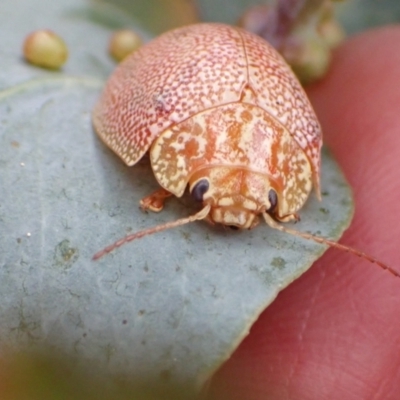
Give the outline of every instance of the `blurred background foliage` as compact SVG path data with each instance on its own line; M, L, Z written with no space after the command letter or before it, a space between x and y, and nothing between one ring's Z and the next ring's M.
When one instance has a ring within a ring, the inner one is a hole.
M156 34L171 28L201 20L230 23L236 23L241 16L248 8L256 5L273 3L273 1L251 0L101 0L115 5L123 9L143 23L146 28ZM349 0L336 3L338 18L349 35L368 28L391 23L396 23L400 21L400 2L396 0Z
M271 43L281 53L304 85L323 78L328 70L331 59L332 51L345 37L368 28L391 23L397 23L400 19L400 2L396 0L333 0L251 0L111 0L104 0L112 3L125 10L137 19L144 26L154 34L158 34L171 28L199 21L221 22L241 25L246 29L258 34ZM291 14L285 10L292 10L298 7L299 11L288 24L289 29L275 29L274 22L282 28L282 22L288 22L286 17ZM276 3L280 3L284 15L279 19L276 15L270 16L278 9ZM264 27L260 30L260 22L266 21ZM275 10L267 18L268 13L274 6ZM330 3L335 3L332 13Z

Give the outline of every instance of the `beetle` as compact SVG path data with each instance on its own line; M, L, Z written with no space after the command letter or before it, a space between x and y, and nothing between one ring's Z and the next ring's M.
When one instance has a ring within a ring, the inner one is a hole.
M260 215L273 228L348 251L365 258L396 274L389 267L364 253L332 241L285 227L279 222L298 221L298 214L313 189L320 200L320 174L322 135L319 122L305 92L289 66L275 49L260 37L239 28L222 24L202 23L176 29L163 34L128 57L118 66L108 81L92 113L94 128L101 140L129 166L134 165L149 151L152 170L161 188L140 201L142 209L158 212L162 210L165 199L171 196L182 197L187 185L194 200L202 204L203 208L195 215L129 235L95 254L94 259L99 258L125 243L146 235L201 219L241 229L252 229L258 224Z

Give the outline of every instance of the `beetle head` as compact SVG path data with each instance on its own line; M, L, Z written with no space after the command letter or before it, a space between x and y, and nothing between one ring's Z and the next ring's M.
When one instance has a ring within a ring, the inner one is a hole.
M279 185L267 175L248 170L241 167L212 166L198 171L189 179L190 193L195 200L211 207L206 219L213 223L217 223L242 229L250 229L258 224L258 215L267 212L278 220L289 220L294 218L294 211L290 209L289 203L284 201Z

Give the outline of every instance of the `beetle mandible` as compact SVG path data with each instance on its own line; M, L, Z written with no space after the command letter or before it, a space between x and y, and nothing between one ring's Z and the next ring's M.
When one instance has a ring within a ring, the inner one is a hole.
M129 166L135 165L149 150L152 169L161 188L140 201L142 208L158 212L162 210L165 199L172 195L181 198L187 185L194 199L204 206L197 214L127 236L95 254L94 260L127 242L149 234L201 219L243 229L256 227L260 214L271 227L357 254L396 274L392 269L362 252L326 239L293 230L278 223L299 220L297 212L303 207L313 187L320 200L320 165L322 138L319 122L301 85L290 68L276 50L261 38L240 28L221 24L203 23L179 28L163 34L128 57L118 66L110 78L93 112L93 124L98 136Z

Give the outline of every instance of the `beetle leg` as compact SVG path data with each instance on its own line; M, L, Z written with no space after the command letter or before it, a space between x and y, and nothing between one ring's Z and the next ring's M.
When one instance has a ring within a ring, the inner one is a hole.
M140 200L140 207L145 211L149 210L155 212L159 212L163 209L165 200L169 197L172 196L172 193L168 191L163 188L159 188L158 190Z
M288 222L292 221L297 222L301 219L299 215L295 213L291 214L285 215L281 217L277 215L274 215L274 218L280 222Z

